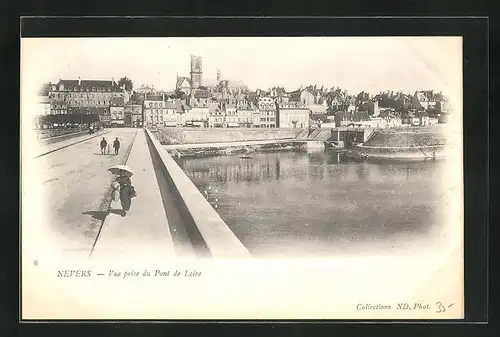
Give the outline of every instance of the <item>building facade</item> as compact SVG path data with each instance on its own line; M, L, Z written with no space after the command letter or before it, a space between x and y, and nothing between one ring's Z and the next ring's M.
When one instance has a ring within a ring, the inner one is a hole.
M209 127L223 127L226 118L225 111L222 107L221 103L215 102L209 102L208 106L209 110Z
M236 105L232 104L226 104L225 108L226 114L226 127L239 127L238 119L238 115Z
M195 126L200 127L209 126L209 108L207 107L191 107L191 109L186 114L186 125L189 126Z
M254 112L252 109L244 108L242 109L238 109L237 111L238 121L239 127L252 127L253 125L253 116Z
M258 110L260 114L260 123L259 127L270 128L276 128L277 124L276 118L277 116L276 103L272 98L268 97L259 97L258 102Z
M278 128L309 128L309 109L302 105L294 104L278 104Z
M125 124L126 127L142 127L143 125L143 112L142 110L143 106L141 102L138 102L130 101L125 104L124 110Z
M210 112L209 115L209 119L208 121L209 127L214 128L223 128L226 123L226 116L224 111L216 111L214 112Z
M110 108L111 126L113 127L124 126L125 124L124 104L124 100L123 97L115 97L111 99Z
M112 98L125 97L125 90L119 87L117 83L113 80L109 81L101 80L79 80L61 80L56 84L51 85L49 95L54 102L64 102L68 108L74 107L83 108L94 108L109 109Z
M164 124L164 126L169 127L176 127L178 123L177 110L177 106L173 100L172 99L168 99L165 103Z
M68 105L66 102L58 100L51 100L50 105L51 114L56 115L60 115L67 114L68 112Z
M145 126L159 125L163 125L166 118L164 110L165 110L165 106L164 95L145 95L143 103L143 110L144 122Z

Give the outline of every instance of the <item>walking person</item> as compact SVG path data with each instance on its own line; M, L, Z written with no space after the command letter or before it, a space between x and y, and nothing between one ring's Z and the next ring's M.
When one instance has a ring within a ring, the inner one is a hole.
M134 194L134 189L131 182L130 176L122 172L116 179L114 189L114 193L119 187L119 192L120 200L122 208L122 217L126 216L127 211L129 211L131 206L131 199Z
M106 149L107 145L108 145L106 140L103 136L103 138L100 143L101 154L103 154L104 156Z
M115 155L118 155L120 146L120 141L118 139L117 137L113 143L113 146L115 150Z

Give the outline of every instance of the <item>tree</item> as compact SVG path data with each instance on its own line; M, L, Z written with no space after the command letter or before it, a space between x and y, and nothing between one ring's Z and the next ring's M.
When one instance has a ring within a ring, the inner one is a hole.
M38 93L42 96L48 96L49 94L51 84L49 83L44 83L40 88Z
M186 93L178 89L176 89L173 95L171 96L175 98L184 100L188 98L187 97Z
M125 86L125 90L130 91L132 91L133 87L133 81L126 77L122 77L118 82L118 84L120 87Z

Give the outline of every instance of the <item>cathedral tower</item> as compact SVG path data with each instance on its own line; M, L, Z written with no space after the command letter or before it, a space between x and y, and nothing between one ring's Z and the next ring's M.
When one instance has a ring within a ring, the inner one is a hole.
M191 79L191 84L193 89L195 89L199 88L202 84L202 57L191 55L191 73L190 71Z

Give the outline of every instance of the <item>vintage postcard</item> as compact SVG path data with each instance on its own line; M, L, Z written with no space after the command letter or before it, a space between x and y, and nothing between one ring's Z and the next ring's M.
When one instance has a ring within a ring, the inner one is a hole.
M167 320L190 319L235 320L361 319L448 319L464 317L463 233L462 82L462 38L458 37L203 37L195 38L21 38L21 149L22 319Z

